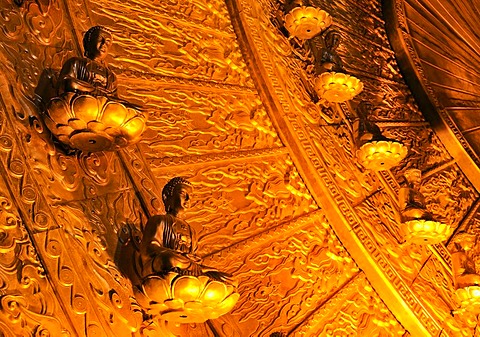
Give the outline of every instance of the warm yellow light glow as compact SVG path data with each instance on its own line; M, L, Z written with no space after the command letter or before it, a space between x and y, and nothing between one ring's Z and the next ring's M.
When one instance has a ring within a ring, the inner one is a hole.
M160 315L162 319L173 322L188 323L202 323L209 319L214 319L229 312L234 306L238 300L239 295L233 285L213 280L205 276L197 276L179 275L173 271L163 276L152 276L148 277L144 280L141 288L136 291L136 297L140 304L147 309L149 314Z
M52 100L45 123L50 130L60 141L73 148L91 152L116 150L134 143L138 141L145 128L146 122L146 116L140 112L119 102L102 97L95 97L88 95L80 95L68 93L63 96Z
M315 88L319 96L330 102L344 102L353 98L363 90L363 83L355 77L342 73L330 72L326 72L318 76L315 82Z
M357 152L357 158L361 165L370 170L377 171L388 170L397 165L406 157L408 150L406 146L399 142L394 140L382 140L380 141L370 141L362 145Z
M455 295L456 299L460 306L460 311L466 311L471 312L476 314L480 314L480 286L473 285L468 287L460 288L455 291Z
M303 6L292 9L285 17L285 28L287 29L291 36L305 40L313 37L331 25L332 19L328 13L315 7L308 7Z
M407 242L425 245L426 244L436 244L446 240L450 235L452 230L450 226L437 221L420 219L414 219L401 224Z

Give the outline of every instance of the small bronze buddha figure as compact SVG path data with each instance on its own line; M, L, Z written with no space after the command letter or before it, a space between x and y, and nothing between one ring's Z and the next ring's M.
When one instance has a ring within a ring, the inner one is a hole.
M192 189L191 185L185 178L177 177L170 180L162 190L162 198L165 206L166 214L153 216L148 221L144 230L136 260L137 284L134 289L136 298L147 314L153 317L159 316L164 320L184 323L197 322L204 322L208 319L216 318L230 311L238 300L239 295L236 291L236 284L231 275L203 265L200 257L196 256L197 240L195 231L183 218L184 211L188 208Z
M475 249L478 241L475 235L462 232L455 236L453 242L453 250L451 251L452 257L452 263L455 289L464 288L470 286L480 286L480 274L477 272L474 259L475 259Z
M106 27L96 26L89 29L85 34L83 40L85 58L75 57L71 58L65 62L58 76L54 76L51 69L49 77L42 74L39 85L36 91L38 104L45 114L45 124L57 140L71 148L90 152L116 150L138 141L145 127L147 117L141 112L140 107L117 97L117 77L105 62L109 49L112 44L112 35ZM55 86L55 94L47 89ZM48 79L51 83L45 83Z
M58 89L58 94L60 95L66 92L87 93L93 96L101 95L111 97L116 97L117 85L116 75L110 69L106 63L105 59L112 44L112 34L104 27L100 26L96 26L89 29L85 34L83 40L84 52L85 58L72 57L63 66L59 76Z
M228 282L231 277L229 274L220 272L215 269L201 265L201 259L195 255L197 247L197 238L194 229L189 226L187 222L182 219L185 211L189 206L192 189L191 183L186 179L179 177L175 177L166 184L162 192L162 196L166 211L166 215L157 215L150 218L147 223L144 231L140 251L143 266L142 273L143 277L154 274L164 274L172 271L182 275L190 275L195 276L206 275L213 279L220 281Z
M322 51L321 59L320 63L324 71L342 72L343 66L342 60L338 54L337 49L339 47L341 40L341 36L339 32L335 30L329 30L325 35L324 39L325 47Z
M410 169L405 172L405 177L407 181L407 187L400 189L400 195L399 195L401 210L402 222L405 222L413 220L433 220L432 214L427 210L426 205L425 198L421 192L419 191L421 179L421 171L417 169Z

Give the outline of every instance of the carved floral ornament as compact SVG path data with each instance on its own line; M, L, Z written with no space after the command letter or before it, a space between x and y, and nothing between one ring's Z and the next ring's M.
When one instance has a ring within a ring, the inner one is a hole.
M43 114L45 124L57 141L65 145L70 149L92 152L117 150L139 141L146 124L146 115L142 112L140 107L119 98L117 94L117 83L116 76L110 69L105 61L112 42L112 34L105 28L98 25L89 29L85 34L83 41L85 58L74 57L66 61L58 75L55 71L49 70L44 71L37 86L35 99L39 108Z

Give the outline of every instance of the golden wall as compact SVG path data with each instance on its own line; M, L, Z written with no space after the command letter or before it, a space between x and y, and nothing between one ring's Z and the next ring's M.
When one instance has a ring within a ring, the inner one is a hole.
M331 14L344 39L339 51L348 71L363 80L366 86L360 98L350 104L313 103L306 83L311 81L310 56L301 46L295 49L277 27L278 2L271 0L196 0L190 1L0 0L0 219L0 337L29 336L267 336L278 331L293 336L472 336L472 330L450 314L455 307L449 255L443 244L432 247L405 244L399 231L398 190L405 182L401 174L412 166L426 173L422 189L434 214L457 228L469 212L479 196L422 117L402 79L387 40L379 1L318 1L318 5ZM240 300L231 313L203 324L175 324L145 317L134 299L130 280L122 273L128 263L128 240L141 240L141 231L150 215L162 213L161 188L172 176L186 176L196 189L186 218L199 234L199 253L208 264L233 274L239 281ZM148 117L148 127L140 143L118 152L67 154L53 144L31 99L43 69L58 69L68 57L82 55L81 37L94 24L110 27L115 39L108 62L118 77L120 96L145 107ZM408 157L394 170L382 173L369 172L356 163L351 118L359 99L374 103L373 117L388 136L401 140L410 148Z

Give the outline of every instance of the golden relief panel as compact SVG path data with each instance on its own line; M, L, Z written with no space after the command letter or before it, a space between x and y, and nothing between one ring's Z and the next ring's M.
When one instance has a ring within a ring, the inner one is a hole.
M308 77L310 72L301 70L303 63L295 57L303 53L292 50L287 62L284 53L288 48L279 51L278 45L284 46L286 40L272 23L274 15L255 2L243 0L231 7L241 11L240 17L253 55L262 61L262 68L255 74L262 87L273 87L268 93L275 96L269 107L275 114L274 119L286 129L281 131L298 141L294 144L287 144L289 148L296 146L301 150L291 155L306 173L310 175L314 195L320 195L326 190L335 201L337 210L348 224L345 228L339 226L338 230L352 230L375 261L375 269L396 288L401 298L414 314L422 326L423 333L438 334L441 329L428 311L418 304L418 300L408 287L408 280L413 280L430 253L425 247L397 247L402 242L397 229L398 219L397 201L390 191L398 189L398 183L391 177L380 177L364 169L355 163L355 148L349 119L353 119L355 103L332 108L327 116L319 105L312 105ZM359 99L373 99L374 119L385 121L387 117L394 117L393 125L406 129L413 128L409 136L414 136L415 142L425 144L424 148L432 147L425 153L419 148L416 160L424 171L432 170L429 178L438 177L439 183L434 183L436 192L447 189L441 181L454 182L455 174L450 174L448 162L450 158L442 146L437 143L429 144L433 137L430 132L415 134L415 130L424 126L421 115L409 94L394 92L406 89L405 84L396 75L397 69L387 43L382 21L371 15L371 11L381 17L380 3L361 3L317 3L324 9L332 6L332 13L344 19L338 24L344 33L351 36L351 41L346 43L345 52L358 32L358 22L362 32L377 35L375 41L383 50L371 46L361 53L351 52L347 68L365 80L365 88ZM458 215L448 214L448 220L456 225L469 209L476 195L467 193L472 187L463 176L457 176L459 181L452 192L440 192L437 200L432 199L434 204L457 207ZM365 66L365 56L376 52L375 58L383 58L385 70L379 71ZM459 196L461 203L458 207L449 201L451 195ZM312 167L303 164L306 156L318 173L308 171ZM385 99L382 109L375 110L375 102ZM390 87L385 94L377 94L382 86ZM322 179L325 189L317 189L318 178ZM387 113L385 106L392 106L394 111ZM344 120L345 124L338 121L337 115ZM431 183L426 178L426 187ZM385 77L379 82L378 76ZM392 261L398 256L400 261ZM358 222L358 215L362 221Z
M10 199L3 193L8 190L2 179L0 183L0 228L0 335L7 337L42 335L65 337L70 335L73 329L63 312L61 305L56 297L56 290L48 280L47 272L41 262L37 251L25 226Z
M42 234L39 239L46 243L43 253L51 274L55 281L61 298L69 304L68 308L71 316L76 322L76 328L80 331L86 331L86 337L96 333L111 336L116 335L131 336L132 332L139 330L143 320L143 315L133 297L130 282L122 274L114 262L114 258L118 244L119 227L127 222L142 221L136 218L140 212L135 205L134 194L127 191L121 191L114 194L90 200L69 203L65 205L53 206L52 211L61 228L56 231ZM84 274L85 269L90 272Z
M392 336L408 336L408 334L395 318L369 283L364 273L360 273L331 298L321 308L308 318L300 328L294 332L294 336L309 336L313 337L332 336L344 337L351 336L377 336L381 337Z
M358 268L343 247L320 211L317 211L299 218L286 225L277 226L248 241L239 243L209 258L208 262L232 273L237 277L241 296L237 305L231 313L232 318L236 321L241 332L240 336L266 336L274 332L293 332L311 314L315 311L358 272Z
M263 149L282 146L275 130L271 123L259 98L254 92L196 85L189 83L157 82L146 81L138 83L134 89L129 89L125 97L132 95L133 99L142 99L149 114L148 127L139 146L147 161L165 157L195 155L211 153L231 152L241 150Z
M452 278L450 271L445 269L444 265L432 254L422 268L412 285L412 289L416 292L423 303L426 306L439 317L448 336L473 336L473 329L459 319L451 314L457 307L454 298L454 290Z
M63 203L73 200L81 200L89 198L94 198L111 192L130 188L126 174L123 170L118 156L112 153L80 153L76 155L66 155L57 150L52 153L47 153L43 151L38 151L39 147L31 146L26 148L25 153L27 154L28 162L35 175L38 184L50 204ZM34 145L37 139L34 133L30 144Z
M69 321L80 336L266 336L272 332L283 331L298 335L350 335L355 334L387 336L401 335L405 331L388 311L327 223L300 174L291 156L281 142L252 83L232 29L224 3L205 1L176 2L114 1L107 6L95 0L87 4L79 0L63 2L26 2L21 8L6 2L11 20L0 16L7 24L3 32L5 56L26 81L26 92L30 93L41 70L47 66L58 67L68 54L82 54L65 35L72 30L63 13L63 6L68 8L78 38L91 24L104 24L114 31L114 55L112 65L119 74L121 96L146 105L150 119L144 142L119 153L67 156L53 149L43 136L20 127L20 116L11 110L3 114L17 117L17 122L2 124L0 152L12 191L18 196L37 245L65 312L56 316ZM198 232L200 244L199 254L239 277L241 298L232 314L214 323L177 325L154 320L145 322L131 295L130 283L120 272L114 260L119 236L127 222L141 228L145 221L145 213L164 213L159 196L165 182L177 174L190 178L195 188L193 208L189 210L188 221ZM289 92L283 103L291 109L284 113L298 122L292 130L312 145L304 154L303 160L322 160L340 194L335 200L345 199L361 218L364 228L377 243L378 247L405 279L413 280L429 255L428 249L414 247L396 247L400 236L396 229L395 201L381 190L388 188L379 177L361 168L354 162L355 148L349 124L327 125L349 111L350 107L323 107L312 103L306 89L299 85L299 66L291 54L290 43L271 26L270 17L276 4L272 1L244 3L245 13L260 16L264 41L270 48L265 55L277 62L277 77ZM354 51L347 59L356 69L384 79L367 81L366 92L384 100L374 113L375 118L404 120L407 115L416 121L419 113L401 83L396 83L398 75L391 51L384 50L385 38L378 3L353 4L342 2L323 4L336 13L345 29L355 30L340 52ZM455 224L477 196L466 193L470 186L457 170L443 169L427 178L424 193L433 200L434 208L455 206L456 214L441 214ZM427 170L443 161L443 149L420 151L417 161ZM47 23L45 32L38 33L25 23L39 13L56 24ZM23 62L15 42L26 35L25 46L34 53ZM374 47L352 48L356 35L366 35ZM419 289L432 292L432 282L440 280L426 272ZM454 180L458 183L452 190L436 198L434 192ZM356 53L375 53L373 66L366 64ZM426 144L431 135L420 135L415 138L418 143ZM348 26L354 16L359 18L359 30ZM30 315L31 322L47 319ZM445 307L442 303L438 316L443 318ZM17 140L13 127L19 127ZM311 185L325 182L310 180ZM9 315L0 315L0 322Z
M398 211L395 206L396 202L386 192L382 191L370 197L355 208L356 212L361 218L366 230L374 239L376 245L388 259L389 262L405 282L411 282L416 278L423 264L431 256L431 251L425 246L405 243L404 234L400 229L400 219Z
M456 228L473 204L473 203L479 196L475 189L473 189L470 183L465 176L460 170L457 165L453 165L437 173L425 178L421 187L421 193L425 196L429 210L440 220L452 226L452 228Z
M18 94L23 93L32 98L40 73L46 68L60 68L62 64L72 53L75 48L74 41L69 29L64 29L66 22L65 11L61 2L47 1L38 2L28 1L21 6L15 5L13 1L4 0L0 1L0 36L2 61L14 70L17 75L15 79L11 84L19 90Z
M431 169L442 165L451 161L452 157L448 153L443 145L433 131L433 130L426 126L420 126L416 127L387 127L383 129L385 136L402 141L409 149L407 156L398 166L393 168L392 172L395 176L396 180L400 182L404 180L403 176L406 170L412 168L416 168L425 172Z
M185 22L186 24L203 26L205 29L210 28L227 33L233 33L233 28L231 24L227 9L224 1L218 0L207 1L201 0L197 0L185 2L179 1L147 1L138 0L127 3L118 1L112 3L113 7L117 8L119 12L133 11L141 9L150 16L157 16L169 18L178 21ZM104 7L102 2L97 1L92 1L92 8L97 8L96 12L100 12L102 7Z
M181 175L187 178L193 184L194 192L192 199L192 205L188 212L188 223L196 229L200 245L198 254L202 256L221 250L239 241L247 239L273 226L288 222L297 217L316 209L317 207L288 156L284 155L247 160L240 159L233 163L201 162L197 166L193 161L189 166L183 167L180 172L178 168L153 168L153 173L159 185L163 186L167 180L176 175Z
M193 21L180 19L174 20L165 11L175 10L177 6L173 3L164 4L161 12L154 9L151 3L146 6L144 1L131 1L127 4L121 1L114 1L107 6L102 2L91 1L87 4L89 16L92 24L103 22L114 32L114 45L112 49L113 59L109 64L120 74L125 68L125 74L141 77L145 74L174 77L231 84L241 86L253 86L231 27L225 30L210 27L204 24ZM199 2L189 2L185 10L193 14L197 12ZM211 5L203 4L204 9L211 11L212 15L215 10ZM79 25L85 32L88 27ZM147 8L152 8L152 12L146 12Z

